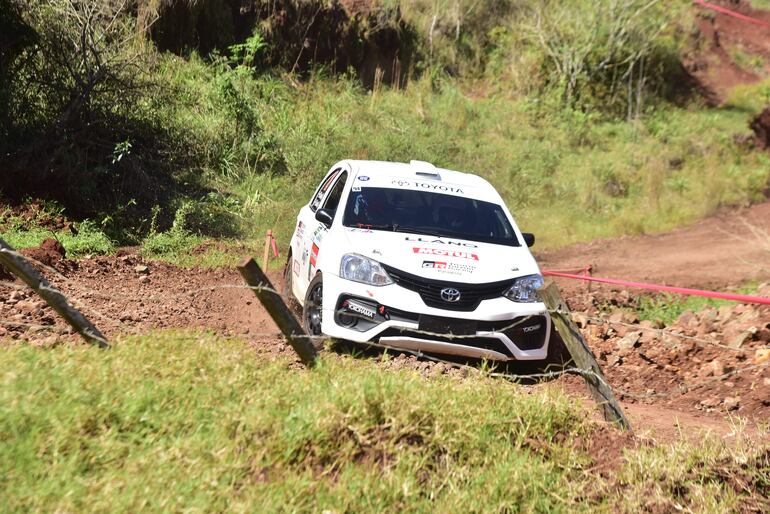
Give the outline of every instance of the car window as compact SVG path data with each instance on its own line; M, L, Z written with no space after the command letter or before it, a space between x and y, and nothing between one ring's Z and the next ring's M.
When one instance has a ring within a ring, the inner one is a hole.
M512 246L520 246L512 226L502 207L497 204L475 199L432 192L376 187L362 187L356 191L352 191L348 199L342 224L349 227L367 227L373 230L384 230L428 234Z
M330 210L333 214L337 210L342 194L344 190L347 178L347 172L342 172L334 185L327 195L324 205L324 208Z
M324 180L314 196L310 203L310 209L314 212L318 209L322 202L325 196L334 180L343 168L337 168L330 173Z

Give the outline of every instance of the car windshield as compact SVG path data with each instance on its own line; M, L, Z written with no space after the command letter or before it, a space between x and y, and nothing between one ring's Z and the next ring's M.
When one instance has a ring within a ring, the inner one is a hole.
M501 206L496 204L474 199L431 192L390 188L368 187L356 187L351 192L344 212L343 225L347 227L353 227L451 237L461 239L511 246L520 246L515 233Z

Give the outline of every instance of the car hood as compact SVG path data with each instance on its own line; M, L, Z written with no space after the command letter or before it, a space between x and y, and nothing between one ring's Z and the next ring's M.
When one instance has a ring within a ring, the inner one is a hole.
M402 271L427 278L451 282L478 283L494 282L532 274L541 273L536 262L526 246L515 247L442 237L411 234L398 232L377 231L347 227L343 229L348 243L349 252L360 254Z

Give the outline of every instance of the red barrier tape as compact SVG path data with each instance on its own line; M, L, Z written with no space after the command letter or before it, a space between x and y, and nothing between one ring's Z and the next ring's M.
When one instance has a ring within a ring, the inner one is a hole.
M693 2L703 7L741 20L750 23L770 28L770 23L751 17L741 14L726 8L709 3L702 0L693 0Z
M679 294L729 300L745 303L753 303L757 304L770 305L770 298L746 295L726 293L695 289L626 281L606 278L594 277L586 275L578 275L556 271L545 270L541 273L546 276L552 276L589 281L594 282L632 287L656 291L667 292Z

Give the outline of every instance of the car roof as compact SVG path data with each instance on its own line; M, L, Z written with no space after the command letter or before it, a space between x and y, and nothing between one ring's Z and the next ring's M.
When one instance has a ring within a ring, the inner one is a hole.
M437 167L428 162L413 160L408 163L384 161L364 160L347 160L355 175L383 176L388 178L413 180L418 179L431 179L433 174L440 177L441 182L471 187L481 196L490 196L499 197L498 192L488 181L477 175Z

